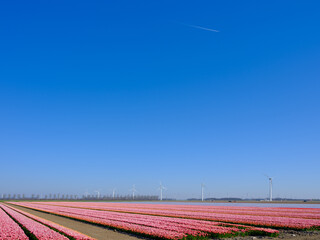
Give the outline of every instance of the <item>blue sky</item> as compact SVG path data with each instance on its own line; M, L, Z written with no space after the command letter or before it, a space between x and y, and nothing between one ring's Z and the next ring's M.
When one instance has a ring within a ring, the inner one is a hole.
M266 197L268 193L268 182L264 174L274 176L274 197L320 198L318 187L320 182L320 112L320 83L320 30L319 1L115 1L2 1L0 9L0 133L0 193L82 193L99 189L103 194L110 194L115 186L120 194L128 194L133 183L141 194L158 194L159 180L167 187L166 196L179 198L200 197L200 182L206 183L206 197ZM216 30L217 32L201 29L195 26Z

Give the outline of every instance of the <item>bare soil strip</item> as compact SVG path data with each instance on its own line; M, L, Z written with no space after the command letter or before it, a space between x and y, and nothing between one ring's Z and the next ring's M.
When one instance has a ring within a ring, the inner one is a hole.
M141 238L124 233L113 230L108 229L98 226L93 225L63 217L58 216L33 210L19 206L14 205L13 207L29 213L48 220L69 228L94 238L98 240L136 240L141 239L139 240L143 239Z

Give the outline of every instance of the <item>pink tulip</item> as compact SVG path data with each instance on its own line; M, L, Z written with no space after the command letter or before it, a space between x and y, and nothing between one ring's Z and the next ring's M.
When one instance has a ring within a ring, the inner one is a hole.
M25 240L29 239L24 232L17 223L12 220L4 211L0 208L0 240ZM1 208L2 205L0 205Z
M91 203L87 203L86 208L55 206L51 204L29 203L15 203L15 204L38 210L56 214L77 219L95 223L142 234L170 239L179 239L187 235L200 236L230 236L235 235L248 234L251 232L260 232L260 234L269 235L276 235L279 231L271 229L259 228L249 226L241 226L241 228L237 225L228 224L228 226L224 226L221 222L208 221L159 216L154 216L142 214L136 214L120 212L94 210L88 209Z
M94 239L90 237L71 229L65 227L50 221L39 217L23 211L17 209L13 209L16 211L28 217L41 223L59 231L60 232L64 233L64 234L77 240L94 240Z
M68 240L68 238L53 230L19 213L1 204L1 208L4 210L13 218L32 233L34 236L40 240Z

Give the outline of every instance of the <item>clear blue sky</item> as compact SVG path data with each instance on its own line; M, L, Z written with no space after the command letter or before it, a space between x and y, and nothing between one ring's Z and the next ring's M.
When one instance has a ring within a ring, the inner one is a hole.
M110 193L115 186L120 194L128 194L133 183L141 194L158 194L157 188L160 180L167 188L166 197L199 197L201 181L206 184L206 196L267 197L269 184L263 173L274 177L274 196L320 198L320 112L320 28L319 1L127 1L1 1L0 12L0 160L1 164L0 193L82 193L99 189L104 193Z

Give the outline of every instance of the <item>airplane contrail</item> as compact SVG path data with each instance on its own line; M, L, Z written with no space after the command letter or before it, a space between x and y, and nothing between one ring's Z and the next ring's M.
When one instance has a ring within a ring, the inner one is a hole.
M183 24L184 25L194 28L195 28L207 31L216 32L221 32L218 30L213 29L200 26L195 25Z

